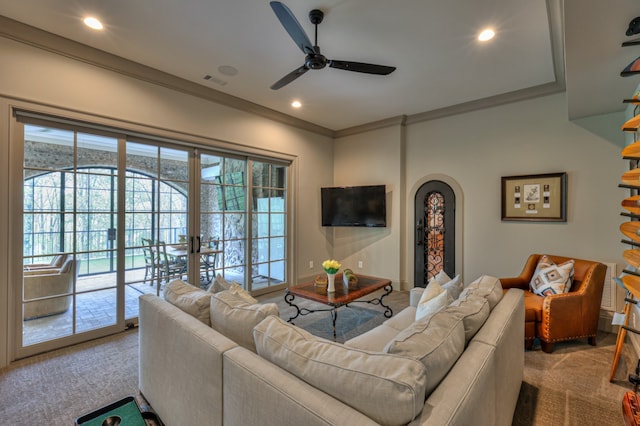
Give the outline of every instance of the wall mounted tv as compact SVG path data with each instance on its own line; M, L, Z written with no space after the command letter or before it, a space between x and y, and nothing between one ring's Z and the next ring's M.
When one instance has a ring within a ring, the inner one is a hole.
M321 188L322 226L331 226L336 227L340 226L365 227L386 227L386 196L385 185L371 185L369 186L334 187Z

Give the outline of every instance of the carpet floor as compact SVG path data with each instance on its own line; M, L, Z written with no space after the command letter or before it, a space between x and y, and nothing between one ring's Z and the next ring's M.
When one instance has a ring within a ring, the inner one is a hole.
M77 417L129 395L135 395L139 402L143 402L137 388L138 337L137 329L21 360L0 371L0 424L33 426L51 424L72 425ZM632 388L626 378L635 368L636 362L627 343L614 383L609 383L608 378L615 342L615 335L604 333L598 336L598 345L593 347L580 340L558 344L552 354L543 353L538 346L525 353L524 381L522 385L512 425L622 425L621 402L623 394ZM338 341L343 341L376 326L385 320L382 307L373 305L360 304L340 309L336 324ZM322 337L332 338L332 324L329 312L319 312L296 318L295 324ZM397 313L408 305L408 292L394 292L383 300ZM278 304L282 318L288 319L295 313L295 309L287 305L280 294L260 297L261 302L274 302ZM300 304L310 308L323 306L305 301Z

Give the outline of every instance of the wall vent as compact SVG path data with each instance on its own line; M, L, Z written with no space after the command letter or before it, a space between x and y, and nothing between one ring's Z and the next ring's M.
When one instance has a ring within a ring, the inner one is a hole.
M203 79L209 82L215 83L216 84L220 86L224 86L228 83L227 82L216 77L208 74L204 76L203 75Z
M616 284L612 279L617 276L617 267L616 263L604 263L607 267L602 297L601 308L603 310L614 312L623 312L624 308L624 304L625 290Z

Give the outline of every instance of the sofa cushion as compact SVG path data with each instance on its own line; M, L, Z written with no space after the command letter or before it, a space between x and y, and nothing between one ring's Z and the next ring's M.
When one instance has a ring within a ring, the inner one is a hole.
M416 308L409 306L398 313L389 318L382 323L387 326L397 330L398 332L403 330L413 323L415 320L415 314Z
M545 254L539 260L534 273L530 281L530 287L532 292L543 297L548 295L565 293L570 290L574 275L574 260L572 259L558 265Z
M193 316L205 324L210 325L210 302L211 294L192 285L179 280L175 280L168 283L164 289L164 299L168 302L179 308L183 311Z
M392 339L396 337L399 332L400 331L389 326L385 323L384 323L370 330L351 339L345 341L344 345L353 348L371 351L383 352L384 348Z
M254 327L269 315L279 316L278 309L276 303L254 304L248 303L245 299L229 290L225 290L211 295L210 308L210 319L212 328L218 331L242 346L254 352L256 352L252 331Z
M487 275L483 275L465 287L461 295L471 293L486 298L489 303L490 309L493 309L502 298L503 296L503 289L499 279L495 277Z
M440 311L431 316L416 322L401 332L385 346L385 352L409 357L421 361L426 368L427 374L427 380L426 389L427 395L434 390L465 349L465 331L462 319L444 311Z
M383 352L385 346L402 331L409 326L415 321L415 316L416 308L409 306L385 321L380 325L345 342L346 346L367 350Z
M417 321L431 315L447 306L453 300L447 291L443 289L441 285L436 281L431 281L427 286L421 297L416 308L415 319Z
M258 354L310 384L368 416L380 424L406 424L419 414L423 407L425 398L426 373L423 365L415 359L376 352L355 349L317 337L272 315L264 320L254 328L254 336Z
M463 321L465 336L465 344L468 344L471 339L483 325L490 314L490 309L488 301L484 298L476 295L467 293L466 295L462 296L450 304L444 311L450 313L459 318Z

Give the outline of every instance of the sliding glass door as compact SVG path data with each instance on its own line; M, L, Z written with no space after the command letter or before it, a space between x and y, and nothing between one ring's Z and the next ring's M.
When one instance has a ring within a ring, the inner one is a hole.
M162 297L166 284L175 278L206 290L217 274L255 293L265 292L286 286L288 258L287 230L289 221L287 193L288 163L193 147L183 143L168 143L75 125L29 119L20 122L23 146L22 219L23 236L21 288L15 292L21 327L16 339L16 353L19 357L115 332L137 322L139 296L148 292Z

